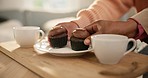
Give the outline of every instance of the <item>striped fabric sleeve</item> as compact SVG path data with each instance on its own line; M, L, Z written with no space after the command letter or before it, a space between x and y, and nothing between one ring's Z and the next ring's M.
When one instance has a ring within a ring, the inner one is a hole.
M129 10L133 5L133 0L95 0L94 3L91 4L87 9L83 9L78 12L77 15L77 19L73 21L75 22L81 27L83 28L84 27L98 20L117 20Z

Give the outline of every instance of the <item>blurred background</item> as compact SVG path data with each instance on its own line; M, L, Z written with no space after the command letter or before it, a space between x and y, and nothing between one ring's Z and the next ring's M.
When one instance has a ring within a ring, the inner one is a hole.
M17 9L22 10L31 10L46 11L56 13L64 13L76 11L82 8L85 8L93 2L93 0L0 0L0 10L13 10L11 9L15 10L13 9L19 10Z
M86 8L95 0L0 0L0 42L6 41L13 40L13 34L12 27L17 26L40 26L42 30L44 30L45 33L48 33L49 29L58 23L63 22L69 21L75 19L75 17L77 13L80 9ZM129 12L122 17L121 20L125 20L130 16L134 14L134 10L133 10Z
M47 21L58 18L71 17L75 17L76 14L78 10L83 9L81 8L86 8L94 1L92 0L0 0L0 16L3 17L10 19L16 19L22 22L24 26L25 25L35 25L40 26L42 25Z

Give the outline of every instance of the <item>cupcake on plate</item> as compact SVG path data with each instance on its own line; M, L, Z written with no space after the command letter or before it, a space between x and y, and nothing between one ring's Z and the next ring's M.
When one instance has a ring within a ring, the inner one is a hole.
M49 41L51 47L56 48L61 48L67 45L68 38L67 31L64 27L56 26L56 27L49 31L48 37L48 41Z
M89 47L89 45L85 45L84 42L85 38L86 38L90 35L88 31L84 29L80 28L79 28L75 30L74 30L70 39L71 46L72 50L79 51L83 50L87 50Z

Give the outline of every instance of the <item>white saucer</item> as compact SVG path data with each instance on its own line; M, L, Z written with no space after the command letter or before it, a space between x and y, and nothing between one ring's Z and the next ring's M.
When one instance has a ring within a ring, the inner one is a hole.
M56 56L79 56L84 54L84 53L92 51L92 48L87 49L89 50L76 51L72 50L70 44L70 42L68 42L66 46L62 48L54 48L50 47L50 46L47 40L43 40L39 43L36 43L34 46L35 51L40 54L49 53Z

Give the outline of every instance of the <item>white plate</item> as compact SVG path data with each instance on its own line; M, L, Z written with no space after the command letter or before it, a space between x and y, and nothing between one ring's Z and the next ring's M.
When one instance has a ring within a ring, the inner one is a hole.
M41 42L34 45L34 48L36 52L40 54L49 53L56 56L79 56L84 54L84 53L92 51L92 50L90 47L88 50L76 51L72 50L70 44L70 42L68 42L66 46L62 48L54 48L50 47L50 46L47 40L42 40Z

